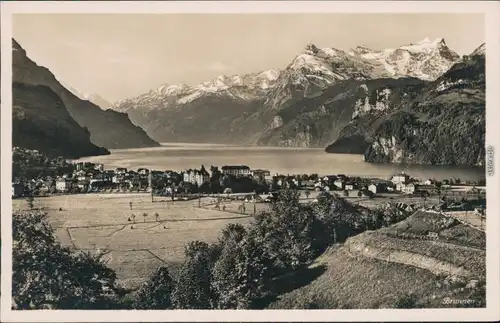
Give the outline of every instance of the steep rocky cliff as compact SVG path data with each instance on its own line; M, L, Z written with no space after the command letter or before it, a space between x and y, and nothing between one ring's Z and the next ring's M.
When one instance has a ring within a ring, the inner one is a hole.
M62 101L69 114L79 125L88 129L90 133L90 139L96 145L105 147L109 149L116 148L131 148L159 146L159 144L153 140L139 127L132 124L126 114L109 109L104 111L91 102L80 99L64 87L47 68L38 65L28 58L24 49L13 39L13 69L12 74L14 82L22 83L30 85L41 85L49 87Z
M411 163L424 164L484 165L485 153L485 64L484 51L476 50L473 54L469 55L436 80L423 88L411 104L411 109L404 111L400 111L383 122L375 131L373 141L364 154L366 161L377 162Z
M363 154L373 140L373 135L378 126L387 119L395 112L401 109L408 109L410 103L421 88L425 86L426 82L418 79L411 78L387 79L371 80L362 84L355 100L352 104L352 109L351 120L344 125L335 141L326 148L326 152L333 153L350 153Z
M326 152L347 153L363 153L368 146L371 136L371 130L393 111L399 108L401 103L410 100L413 88L421 86L426 82L413 78L401 78L397 79L386 78L371 80L352 80L341 82L328 88L319 96L315 98L304 98L278 111L271 124L260 137L258 143L264 145L323 147L329 145ZM276 120L281 120L277 124Z
M38 85L31 85L14 82L12 87L13 93L12 118L12 136L13 146L30 149L35 149L50 156L62 156L68 158L75 158L86 156L109 154L108 150L97 146L91 143L90 138L90 134L86 128L82 128L68 113L61 99L49 87Z

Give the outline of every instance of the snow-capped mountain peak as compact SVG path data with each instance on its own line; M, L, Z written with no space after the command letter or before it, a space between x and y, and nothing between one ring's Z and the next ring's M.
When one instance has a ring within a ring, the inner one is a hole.
M269 81L273 81L277 79L279 77L280 73L278 70L271 69L271 70L264 71L259 74L260 77L264 77L268 79Z
M183 83L179 83L181 84L168 85L170 84L165 84L159 87L157 90L158 93L164 95L177 95L190 89L190 87Z
M433 40L426 38L418 42L408 44L395 48L389 48L381 50L372 50L364 46L359 46L349 51L349 55L369 61L376 62L383 65L386 71L393 77L411 76L427 80L433 80L450 68L456 62L460 59L459 55L447 47L445 40L442 38L437 38Z
M119 111L123 112L141 107L146 111L148 108L155 109L159 105L164 107L185 104L209 95L226 96L235 99L246 99L254 97L259 93L262 93L273 87L281 72L273 69L256 73L240 75L241 74L229 75L219 75L210 80L202 82L194 86L190 86L184 83L176 84L164 84L156 89L142 95L132 98L119 101L115 103L114 108Z
M306 97L318 95L324 89L338 82L351 79L356 80L393 77L414 77L426 80L434 80L460 59L459 55L448 48L443 38L437 38L433 40L427 38L420 41L393 48L374 50L366 46L358 46L348 52L331 47L321 48L312 43L307 44L304 49L283 71L275 70L268 70L249 74L219 75L210 80L191 86L182 83L175 85L166 84L141 96L115 103L115 107L120 110L134 109L139 107L143 110L163 108L168 109L186 104L205 97L215 97L246 101L265 96L267 105L278 108L285 101L299 92Z
M415 44L410 44L402 46L399 48L403 49L416 53L427 53L434 50L438 49L443 46L446 46L446 41L442 38L436 38L435 40L431 40L428 38L426 38L422 40Z
M197 86L196 87L197 90L199 90L207 92L215 92L228 89L232 84L233 86L233 79L228 77L225 75L220 75L215 78L209 81L207 81L203 82Z
M355 48L351 50L351 52L361 54L365 54L369 53L374 52L373 50L363 45L359 45L361 46L356 46Z

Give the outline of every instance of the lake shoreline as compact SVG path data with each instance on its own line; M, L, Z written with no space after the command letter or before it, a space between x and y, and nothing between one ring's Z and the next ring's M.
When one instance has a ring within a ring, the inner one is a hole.
M365 162L361 154L339 154L327 153L321 148L241 146L218 144L207 144L161 143L162 147L125 149L112 149L110 155L87 157L80 158L74 161L83 162L95 162L104 164L104 169L114 169L120 167L132 169L145 168L161 170L183 171L192 168L198 168L203 164L208 170L211 165L220 167L224 165L247 165L253 169L267 169L273 174L311 174L330 175L341 174L352 176L379 178L388 178L395 173L404 172L416 178L441 180L446 179L457 179L477 181L485 178L485 168L480 166L429 165L425 164L396 164Z

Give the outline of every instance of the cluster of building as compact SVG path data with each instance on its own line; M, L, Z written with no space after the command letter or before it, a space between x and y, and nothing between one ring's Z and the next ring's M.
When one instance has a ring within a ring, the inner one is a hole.
M160 190L167 194L179 189L181 183L184 188L189 186L195 188L200 193L204 184L210 183L214 174L210 174L203 166L199 169L190 169L180 172L169 170L164 171L150 170L146 168L140 168L136 170L130 170L126 168L117 168L113 170L104 170L104 164L80 162L73 165L73 172L69 174L64 174L56 178L47 178L33 179L26 183L13 183L12 197L24 196L27 191L37 194L52 193L68 193L97 192L108 189L115 189L133 191L143 191ZM437 193L436 182L430 179L420 183L405 173L394 174L389 180L357 177L350 177L342 174L322 176L312 175L289 175L271 174L270 170L258 169L252 169L246 165L226 165L217 170L220 180L228 177L249 179L267 187L272 191L287 188L304 189L322 191L343 191L345 196L372 196L376 194L388 192L396 192L402 194L425 194L432 195Z
M317 191L343 191L344 196L371 196L382 193L395 193L408 195L412 195L416 194L420 195L424 194L428 196L437 195L439 190L437 181L432 179L422 181L412 178L410 175L403 172L392 175L389 179L372 178L354 177L341 174L335 175L330 175L314 178L310 178L304 179L301 175L287 176L279 175L273 176L273 181L278 188L298 188L313 189ZM464 186L470 191L473 186ZM453 187L448 184L442 187ZM485 188L477 187L480 190Z
M154 173L163 177L175 179L181 177L176 172L171 171L150 173L149 169L140 168L136 171L123 168L117 168L114 170L104 170L104 165L87 162L74 163L73 173L64 174L56 177L49 177L33 179L24 183L13 183L13 197L21 196L27 192L36 192L36 194L44 195L44 193L68 193L97 192L102 190L111 188L128 189L146 189L151 186L151 175Z
M181 183L185 186L201 187L204 183L209 183L211 179L211 175L202 165L201 169L190 169L180 172L169 170L164 171L150 170L146 168L140 168L136 170L132 170L120 167L113 170L104 170L104 164L85 162L74 163L73 172L56 177L48 177L33 179L26 182L14 182L12 185L12 197L19 197L25 195L29 192L39 195L43 195L49 193L70 193L97 192L108 189L113 189L147 191L154 189L160 189L167 193L172 193L174 187L178 187ZM245 177L260 178L264 180L271 180L270 172L266 170L251 170L250 167L243 165L229 165L221 167L220 172L221 176L233 176L238 178ZM153 187L155 182L159 187Z
M264 181L268 181L273 180L270 171L260 169L252 170L249 166L243 165L226 165L221 167L220 171L223 176L246 177L250 177L256 179L263 179ZM199 186L210 181L211 174L202 167L201 169L190 169L186 170L183 174L183 181L186 183L190 183Z
M431 195L437 194L436 181L432 180L433 179L428 179L422 183L416 181L412 179L409 175L404 173L399 173L401 174L396 174L391 177L391 181L393 185L390 189L407 194L424 193Z

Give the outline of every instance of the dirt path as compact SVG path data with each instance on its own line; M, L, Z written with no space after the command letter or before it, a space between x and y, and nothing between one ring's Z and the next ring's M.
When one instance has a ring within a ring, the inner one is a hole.
M471 272L462 267L457 266L451 263L440 260L435 258L423 255L400 250L390 249L381 249L363 244L364 243L351 243L347 242L345 247L349 252L347 253L353 256L358 255L375 259L417 267L423 269L428 270L435 274L449 274L466 277L473 276Z

